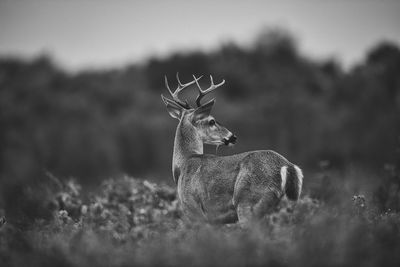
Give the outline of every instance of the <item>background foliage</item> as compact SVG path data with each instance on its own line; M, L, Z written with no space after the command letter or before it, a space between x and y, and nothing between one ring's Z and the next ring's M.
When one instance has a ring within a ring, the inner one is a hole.
M166 114L160 95L166 93L162 76L167 75L174 87L176 71L184 82L192 79L191 74L204 75L202 86L208 86L208 75L213 74L216 81L226 79L226 85L216 93L217 101L214 111L215 116L240 138L234 150L222 150L221 153L233 153L254 149L275 149L307 169L316 169L320 160L328 160L336 167L351 164L378 169L392 159L399 132L400 86L400 50L395 44L381 43L371 48L361 64L345 72L335 60L314 61L298 54L294 38L284 31L261 32L251 47L240 47L231 42L210 53L197 52L177 53L165 59L150 58L146 63L113 70L87 71L74 74L65 73L52 63L51 58L43 56L28 62L12 58L3 58L0 62L0 113L1 177L13 179L24 179L43 174L44 169L62 177L73 176L84 182L94 182L122 172L131 175L144 175L164 180L170 173L170 161L176 122Z

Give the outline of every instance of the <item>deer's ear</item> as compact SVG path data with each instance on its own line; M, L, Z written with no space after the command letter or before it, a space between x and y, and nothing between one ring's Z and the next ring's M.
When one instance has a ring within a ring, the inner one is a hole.
M171 117L175 118L176 119L180 120L182 114L183 108L181 107L173 101L167 98L165 98L162 94L161 97L163 101L166 106L167 110Z
M213 99L208 102L197 108L194 112L194 116L196 120L200 120L205 118L209 116L211 112L211 110L215 102L215 99Z

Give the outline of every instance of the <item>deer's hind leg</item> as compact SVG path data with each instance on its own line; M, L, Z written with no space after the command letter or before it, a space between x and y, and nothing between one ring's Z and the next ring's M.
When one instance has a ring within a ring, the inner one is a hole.
M261 200L262 196L261 192L255 189L253 176L248 172L242 171L244 172L239 173L235 186L233 198L233 204L236 208L239 224L244 225L248 225L257 220L258 218L258 214L255 208L257 203Z
M239 204L238 202L237 209L238 221L240 225L244 225L245 226L250 224L256 220L256 217L253 211L253 205L252 203L244 202L240 202Z
M281 194L274 189L272 184L268 185L268 179L265 179L262 175L257 175L252 172L246 170L239 173L235 186L233 199L233 203L237 211L239 223L244 225L259 221L266 215L272 213L279 202L281 198Z
M237 204L237 208L238 220L241 225L246 225L260 221L264 216L269 214L273 212L278 203L279 203L280 199L273 191L266 191L263 195L256 199L246 198L242 198L240 202Z
M279 203L281 199L280 195L272 190L269 190L267 189L261 198L253 207L253 211L256 217L259 219L263 218L264 216L272 213Z

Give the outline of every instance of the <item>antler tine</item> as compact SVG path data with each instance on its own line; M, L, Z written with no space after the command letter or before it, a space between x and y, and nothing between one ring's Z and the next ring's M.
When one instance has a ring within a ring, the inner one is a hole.
M173 94L169 86L167 76L165 75L164 77L165 81L165 85L169 92L172 97L174 94L174 92Z
M176 73L176 78L178 82L179 86L183 87L184 86L181 82L179 78L179 72Z
M177 71L176 77L178 82L178 86L174 94L178 95L178 93L182 91L182 90L188 86L189 86L193 84L198 80L202 78L202 76L198 77L200 78L195 78L195 80L185 84L182 84L179 78L179 74Z
M201 100L204 96L213 91L224 84L225 82L225 80L221 80L223 81L216 85L215 86L212 75L210 75L210 79L211 83L210 87L204 90L202 90L195 76L193 74L193 76L195 79L196 84L198 88L199 93L196 99L196 103L199 108L201 105Z
M176 90L173 93L169 86L168 81L166 75L165 78L165 85L167 88L174 101L181 106L186 109L190 109L191 108L187 101L183 102L183 101L179 99L178 95L182 90L191 85L195 83L199 79L202 77L202 76L198 78L193 81L189 82L185 84L182 84L179 78L179 73L177 73L176 76L178 82L178 86Z

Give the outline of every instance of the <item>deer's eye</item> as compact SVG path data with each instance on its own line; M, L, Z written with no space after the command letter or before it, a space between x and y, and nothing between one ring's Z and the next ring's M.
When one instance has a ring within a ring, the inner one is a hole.
M211 119L209 122L210 127L211 126L215 125L215 123L216 123L214 119Z

